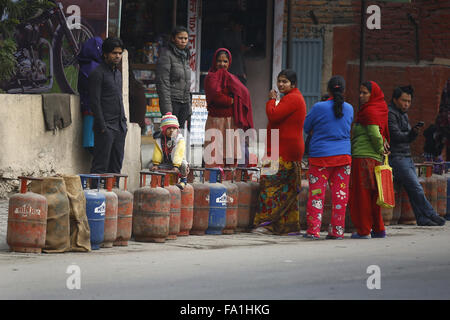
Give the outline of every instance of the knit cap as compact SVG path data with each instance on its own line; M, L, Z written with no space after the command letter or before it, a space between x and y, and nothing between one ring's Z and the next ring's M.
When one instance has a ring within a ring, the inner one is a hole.
M162 132L165 132L166 129L172 127L179 128L179 125L177 117L170 112L169 112L162 116L160 127Z

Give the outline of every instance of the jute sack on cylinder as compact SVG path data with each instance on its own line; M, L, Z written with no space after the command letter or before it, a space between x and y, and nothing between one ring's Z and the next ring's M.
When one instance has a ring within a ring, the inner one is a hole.
M70 204L70 250L78 252L87 252L91 251L90 235L90 231L86 213L86 200L82 186L80 177L76 175L65 175L63 178L65 182L67 194Z
M45 177L40 181L32 181L30 185L30 191L40 194L47 198L48 206L47 225L45 247L43 248L43 252L50 253L62 253L70 250L70 226L69 217L70 207L69 200L66 193L66 188L64 180L62 177Z

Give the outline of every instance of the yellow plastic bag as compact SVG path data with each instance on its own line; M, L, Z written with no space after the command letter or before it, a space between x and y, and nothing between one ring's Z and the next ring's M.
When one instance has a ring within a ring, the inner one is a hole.
M384 164L374 168L378 190L378 196L377 203L380 207L389 208L395 208L395 197L393 181L392 169L389 165L388 160L388 156L385 156Z

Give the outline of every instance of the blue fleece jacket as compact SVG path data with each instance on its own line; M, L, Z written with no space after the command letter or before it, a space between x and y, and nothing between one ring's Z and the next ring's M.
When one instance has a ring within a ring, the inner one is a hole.
M343 107L343 117L339 119L335 117L333 109L334 102L335 101L331 100L316 103L311 109L307 115L304 124L304 130L306 134L310 134L312 135L309 147L309 157L323 157L339 155L351 155L351 142L350 137L351 125L353 121L353 117L354 113L352 105L344 102Z

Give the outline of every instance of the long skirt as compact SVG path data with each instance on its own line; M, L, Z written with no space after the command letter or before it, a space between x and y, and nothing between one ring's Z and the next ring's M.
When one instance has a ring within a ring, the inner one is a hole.
M238 160L244 156L241 150L241 143L240 139L234 137L234 132L238 129L234 122L233 117L214 117L208 116L205 126L205 134L204 153L205 167L209 168L216 167L229 167L236 166Z
M369 235L372 230L377 233L385 230L384 224L381 213L381 208L376 203L378 195L378 191L376 181L374 170L375 166L381 165L381 162L370 158L352 158L352 164L350 190L349 207L352 221L359 235L364 236Z
M301 179L301 166L300 162L288 161L283 161L281 157L279 160L279 169L277 174L261 176L260 183L261 190L259 200L260 204L259 211L255 217L254 223L256 227L263 227L270 232L274 234L286 234L300 231L299 208L298 196L300 191L299 187Z

